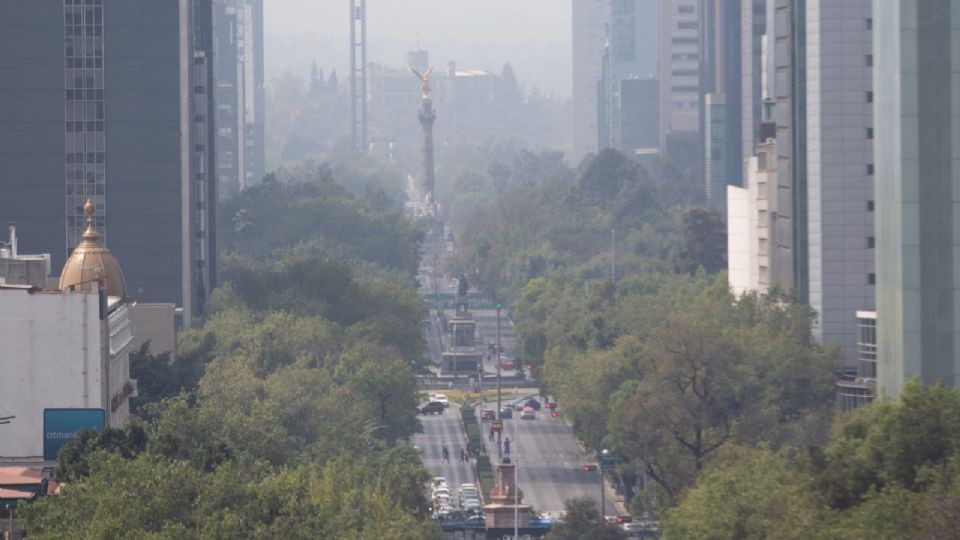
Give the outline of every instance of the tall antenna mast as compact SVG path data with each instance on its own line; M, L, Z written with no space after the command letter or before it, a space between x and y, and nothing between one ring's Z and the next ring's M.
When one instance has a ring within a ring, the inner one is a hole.
M366 0L350 0L351 37L350 57L351 63L350 82L351 104L351 138L353 149L362 153L366 153L368 146L367 98L367 61L366 38Z

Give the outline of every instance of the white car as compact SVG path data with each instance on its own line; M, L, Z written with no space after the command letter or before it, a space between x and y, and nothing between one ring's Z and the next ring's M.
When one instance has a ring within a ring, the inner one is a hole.
M434 477L431 482L432 488L444 487L445 488L448 486L447 481L445 477Z
M449 400L447 396L441 393L430 393L429 395L430 401L442 403L444 407L449 407Z
M432 497L436 498L442 496L449 498L451 493L447 487L439 487L433 489L431 493Z

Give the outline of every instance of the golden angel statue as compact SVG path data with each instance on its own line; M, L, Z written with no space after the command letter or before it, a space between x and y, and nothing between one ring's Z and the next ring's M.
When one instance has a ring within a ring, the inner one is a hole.
M430 89L429 80L431 73L432 75L433 67L429 68L422 74L415 69L411 67L410 70L421 82L422 98L424 100L429 98Z

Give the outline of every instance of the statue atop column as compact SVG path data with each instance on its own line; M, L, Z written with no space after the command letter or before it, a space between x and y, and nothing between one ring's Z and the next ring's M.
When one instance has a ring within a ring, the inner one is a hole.
M458 297L466 297L467 295L469 285L465 275L461 272L456 276L458 281Z

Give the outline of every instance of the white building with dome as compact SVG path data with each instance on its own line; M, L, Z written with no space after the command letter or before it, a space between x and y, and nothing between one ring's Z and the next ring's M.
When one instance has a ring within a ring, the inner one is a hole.
M93 227L93 206L89 201L85 209L88 225L82 240L64 266L58 290L48 290L30 285L0 285L0 417L7 419L0 426L0 464L43 464L51 461L49 438L62 444L74 435L68 425L71 412L103 410L103 423L109 427L121 427L129 415L129 399L137 394L137 382L129 377L129 358L133 337L125 284L121 269ZM46 441L48 456L43 456Z

